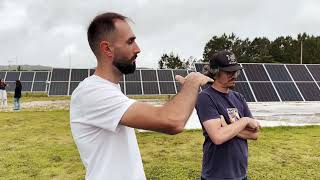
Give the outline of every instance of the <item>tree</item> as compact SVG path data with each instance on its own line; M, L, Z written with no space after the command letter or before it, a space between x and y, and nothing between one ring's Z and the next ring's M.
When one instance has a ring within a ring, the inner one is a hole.
M17 66L17 71L22 71L22 69L23 71L22 66L18 65L20 66Z
M249 57L249 61L251 62L258 63L268 63L273 62L273 58L271 54L270 53L270 42L268 38L264 37L260 38L259 36L259 38L255 38L250 44L249 49L248 47L247 53Z
M161 56L161 58L158 63L160 69L182 69L183 67L183 63L178 55L174 55L174 54L172 51L169 55L167 54L166 53Z
M232 48L233 42L235 39L236 38L234 34L232 32L232 34L228 36L225 34L224 34L221 36L220 37L214 36L206 43L204 50L203 56L203 60L204 62L208 62L210 58L215 53L222 50L231 50Z
M194 64L198 62L199 62L201 61L196 58L192 56L191 55L188 59L184 59L183 62L183 66L182 64L183 69L192 69L194 68Z
M239 62L247 62L249 61L249 57L247 52L250 45L250 41L247 37L244 41L239 38L233 33L230 35L223 34L221 37L213 36L205 46L203 56L203 60L204 62L208 62L211 56L215 53L222 50L229 50L233 52L236 56L237 57Z

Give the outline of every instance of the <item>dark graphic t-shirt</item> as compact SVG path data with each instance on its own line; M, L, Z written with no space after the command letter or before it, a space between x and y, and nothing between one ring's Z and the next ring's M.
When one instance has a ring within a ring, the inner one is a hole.
M203 122L219 118L223 115L228 125L232 121L236 121L243 117L252 117L252 115L243 96L239 93L231 90L227 93L221 93L210 86L202 91L199 95L196 107L197 113L202 126L203 132L205 139L203 146L202 178L206 180L233 179L241 179L247 175L248 157L248 148L246 140L236 137L220 145L217 145L212 142L208 134L203 126Z

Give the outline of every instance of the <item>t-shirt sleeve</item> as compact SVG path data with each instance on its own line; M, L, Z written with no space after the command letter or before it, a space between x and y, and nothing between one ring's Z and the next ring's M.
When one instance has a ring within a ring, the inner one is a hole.
M243 102L244 113L244 117L249 117L253 118L252 114L249 108L245 98L241 93L240 95L241 99Z
M87 98L87 102L83 102L83 107L81 108L84 112L80 113L84 115L83 122L87 124L105 129L114 132L119 124L122 117L127 110L135 101L135 100L130 99L122 93L119 89L111 87L107 89L101 89L97 88L89 93L91 98Z
M202 93L200 93L198 97L197 104L196 103L196 108L198 116L199 119L201 123L202 123L208 120L220 118L220 115L217 110L216 106L208 94Z

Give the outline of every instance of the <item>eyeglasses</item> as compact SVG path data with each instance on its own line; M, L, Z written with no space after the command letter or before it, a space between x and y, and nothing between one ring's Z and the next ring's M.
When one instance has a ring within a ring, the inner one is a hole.
M225 71L223 72L227 74L227 76L232 77L233 77L233 76L237 78L240 74L240 70L236 70L238 71L229 71L231 72L227 71Z

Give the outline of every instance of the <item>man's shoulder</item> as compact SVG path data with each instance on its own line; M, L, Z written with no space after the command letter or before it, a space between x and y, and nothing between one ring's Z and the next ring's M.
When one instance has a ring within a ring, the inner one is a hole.
M240 99L243 99L244 96L240 93L236 91L232 90L230 90L230 92L228 93L230 93L236 97Z

